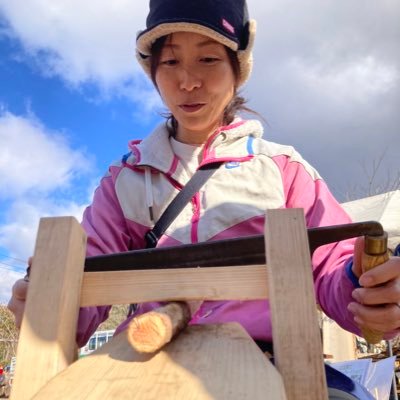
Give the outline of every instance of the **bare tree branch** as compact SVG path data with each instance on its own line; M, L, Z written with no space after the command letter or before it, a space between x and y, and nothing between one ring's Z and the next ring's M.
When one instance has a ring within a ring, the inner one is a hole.
M393 171L388 170L382 178L382 164L387 152L387 148L378 158L371 161L368 166L365 161L361 163L361 168L366 179L366 185L360 184L353 184L346 192L345 197L346 201L351 201L363 197L376 195L400 189L400 171L394 171L396 174L393 178Z
M12 357L16 355L17 344L19 332L15 326L14 317L12 313L8 309L5 305L0 305L0 365L6 365L10 362Z

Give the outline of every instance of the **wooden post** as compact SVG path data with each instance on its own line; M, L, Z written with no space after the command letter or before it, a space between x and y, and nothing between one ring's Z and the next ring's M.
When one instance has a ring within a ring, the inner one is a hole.
M29 287L17 352L17 359L14 383L11 395L12 399L19 400L31 399L40 388L59 372L63 370L76 359L76 328L79 309L82 277L85 256L86 236L78 222L73 217L63 217L59 218L41 218L30 276Z
M266 248L268 271L269 296L272 318L274 353L277 367L283 377L287 400L319 400L328 399L327 387L323 361L322 344L319 330L309 248L303 210L299 209L287 209L285 210L268 210L266 214Z

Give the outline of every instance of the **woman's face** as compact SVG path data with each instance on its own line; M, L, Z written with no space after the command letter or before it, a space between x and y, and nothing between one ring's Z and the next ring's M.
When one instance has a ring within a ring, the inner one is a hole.
M156 71L155 78L158 89L164 102L174 116L178 123L177 140L186 143L204 143L207 139L222 123L224 110L233 97L235 90L235 77L227 51L223 45L205 36L199 34L186 32L173 33L168 37L162 50L159 64Z

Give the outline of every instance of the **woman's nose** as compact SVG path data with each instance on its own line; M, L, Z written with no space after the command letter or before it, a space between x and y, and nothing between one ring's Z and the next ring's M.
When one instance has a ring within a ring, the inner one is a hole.
M189 68L182 68L180 72L179 83L181 91L182 90L191 91L201 86L201 77L194 71Z

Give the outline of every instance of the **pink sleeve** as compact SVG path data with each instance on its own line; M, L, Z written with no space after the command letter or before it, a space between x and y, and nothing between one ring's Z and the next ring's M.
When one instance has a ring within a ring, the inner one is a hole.
M345 267L348 262L352 260L354 243L355 238L323 246L315 250L312 256L313 273L317 300L323 311L345 329L360 335L359 329L354 322L353 316L347 309L347 305L353 300L351 294L354 288L353 284L346 273ZM305 161L291 161L285 156L280 156L275 160L282 173L287 208L304 208L307 227L313 227L343 224L352 222L350 218L333 196L325 183L319 176Z
M103 178L99 186L95 192L92 204L85 210L82 223L88 237L87 246L87 256L127 251L131 249L130 237L127 232L126 223L115 192L112 174ZM78 321L77 338L77 343L79 347L84 346L101 322L107 319L111 306L103 306L101 307L87 307L81 308ZM117 168L111 167L110 171L115 173L119 172Z

